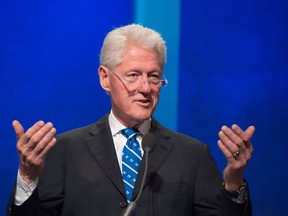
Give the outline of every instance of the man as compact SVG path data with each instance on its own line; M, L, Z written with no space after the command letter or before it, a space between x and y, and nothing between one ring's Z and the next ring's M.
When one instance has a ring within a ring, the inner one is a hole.
M120 215L130 203L138 194L144 170L144 163L142 163L143 150L138 146L144 136L149 132L155 136L156 140L155 146L149 157L148 172L143 191L134 214L140 216L173 216L219 215L224 216L251 215L251 207L247 185L243 178L245 168L253 150L250 140L255 129L252 125L245 132L235 124L230 128L223 126L220 131L218 144L228 162L223 174L223 182L220 177L216 166L206 145L192 138L172 131L160 125L152 116L158 102L161 87L168 84L163 72L166 61L166 46L160 35L156 31L134 24L112 30L105 38L100 57L99 77L101 86L111 98L112 107L111 112L94 124L62 134L54 138L56 130L51 123L38 122L24 133L24 129L18 121L13 121L13 126L18 139L17 145L20 161L16 187L13 192L7 210L7 215L61 215L70 216L77 215L81 216L96 215ZM127 158L134 163L129 165ZM128 136L126 131L132 131ZM132 150L134 144L136 148Z

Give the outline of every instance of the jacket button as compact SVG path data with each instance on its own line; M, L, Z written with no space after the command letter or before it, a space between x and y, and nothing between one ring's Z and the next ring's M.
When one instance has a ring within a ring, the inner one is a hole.
M123 208L127 206L127 203L125 202L120 202L120 207Z

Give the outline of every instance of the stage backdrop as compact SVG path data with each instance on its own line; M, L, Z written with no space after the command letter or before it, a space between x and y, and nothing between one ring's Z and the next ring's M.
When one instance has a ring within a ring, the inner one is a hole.
M122 1L108 0L93 1L89 0L55 1L28 1L0 1L0 12L0 156L0 215L4 215L4 210L17 173L18 159L15 143L15 138L11 124L14 119L19 119L26 129L39 119L53 122L59 133L94 122L110 109L109 98L99 86L97 71L100 47L106 33L113 28L136 21L150 26L163 33L168 45L168 63L166 73L170 83L167 89L162 90L160 103L155 116L166 126L201 140L209 145L221 172L226 162L217 146L217 133L223 124L231 126L234 122L245 128L254 123L257 129L253 142L255 151L246 173L246 178L249 182L254 210L254 215L259 216L286 215L287 169L284 159L288 152L286 132L288 128L286 124L288 117L287 59L288 55L287 31L287 0L247 1L217 1L129 0Z
M110 110L110 104L109 97L103 91L99 84L97 69L99 65L99 58L100 48L106 33L116 27L133 22L133 2L129 0L124 1L106 0L73 0L69 1L61 0L54 1L48 0L41 1L28 0L24 1L1 1L0 6L1 25L0 30L0 125L1 148L0 163L1 168L0 187L1 194L0 215L4 215L4 210L17 173L18 159L15 143L15 138L11 123L16 118L27 128L40 119L53 122L59 133L97 121L101 116Z
M257 128L253 139L254 153L246 173L246 177L249 182L253 204L253 215L260 216L274 216L287 215L287 193L288 171L286 159L288 151L287 125L288 119L288 31L287 18L288 5L286 0L268 0L258 1L254 0L234 1L223 0L217 1L198 1L182 0L181 37L179 80L179 110L178 127L179 131L194 136L209 144L221 171L226 163L217 146L217 133L223 124L230 126L234 123L238 123L241 127L245 128L252 124Z

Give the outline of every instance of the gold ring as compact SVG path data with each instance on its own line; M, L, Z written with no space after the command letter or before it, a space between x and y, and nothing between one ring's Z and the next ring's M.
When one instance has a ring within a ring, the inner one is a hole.
M234 158L238 157L238 156L240 152L238 150L237 152L233 154Z

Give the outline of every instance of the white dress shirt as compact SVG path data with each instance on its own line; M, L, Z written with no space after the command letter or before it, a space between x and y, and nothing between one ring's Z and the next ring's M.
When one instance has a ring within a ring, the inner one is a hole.
M115 150L116 152L119 165L122 173L122 155L123 149L127 141L127 139L121 132L122 129L127 128L119 122L114 115L112 111L111 112L109 116L109 123L113 139L114 143ZM140 145L141 145L143 136L148 133L151 126L151 120L150 118L146 120L137 128L142 135L141 136L137 136L137 139ZM141 153L143 157L143 150L141 147Z

